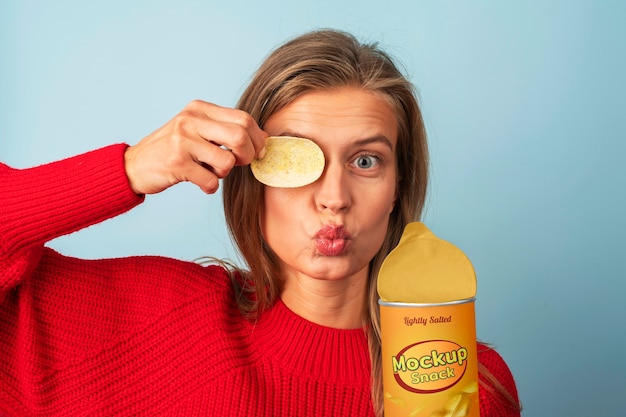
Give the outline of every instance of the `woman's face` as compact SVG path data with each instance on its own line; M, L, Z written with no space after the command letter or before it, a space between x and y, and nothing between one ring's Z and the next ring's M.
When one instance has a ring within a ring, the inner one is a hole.
M314 183L298 188L281 188L265 187L262 226L265 239L280 259L284 279L311 278L318 280L340 280L346 278L366 279L370 261L382 245L396 196L397 172L396 160L397 120L392 107L385 99L375 93L353 88L344 88L337 90L315 91L304 94L270 117L263 128L271 135L283 135L307 138L317 143L325 155L326 165L322 176Z

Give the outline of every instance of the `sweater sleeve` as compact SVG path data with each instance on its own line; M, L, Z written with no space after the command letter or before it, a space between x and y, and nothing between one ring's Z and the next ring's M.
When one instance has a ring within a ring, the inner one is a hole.
M486 345L478 343L478 360L482 369L479 370L480 394L480 408L482 417L519 417L521 414L521 406L519 400L515 382L512 374L507 364L497 351Z
M132 191L125 173L123 154L128 145L116 144L80 155L36 167L25 169L15 169L0 163L0 301L6 292L15 287L33 271L39 260L45 243L57 237L62 236L103 221L127 211L141 202L143 198Z

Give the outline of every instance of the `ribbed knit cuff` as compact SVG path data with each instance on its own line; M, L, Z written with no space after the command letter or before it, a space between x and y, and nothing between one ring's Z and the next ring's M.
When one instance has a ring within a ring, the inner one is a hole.
M3 211L1 222L5 250L16 251L35 244L41 243L103 221L127 211L143 201L143 196L136 195L130 187L124 166L124 153L128 145L116 144L83 154L55 162L24 170L10 169L2 175L1 196Z

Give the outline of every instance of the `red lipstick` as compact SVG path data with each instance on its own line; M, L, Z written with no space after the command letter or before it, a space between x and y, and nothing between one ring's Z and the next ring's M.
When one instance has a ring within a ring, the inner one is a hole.
M335 225L327 225L318 230L315 236L315 245L318 252L326 256L337 256L343 254L346 250L350 236L343 226Z

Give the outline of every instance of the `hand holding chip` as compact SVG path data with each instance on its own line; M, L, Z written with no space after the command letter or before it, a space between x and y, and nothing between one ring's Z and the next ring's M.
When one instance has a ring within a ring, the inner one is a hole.
M249 164L255 157L263 153L265 139L268 135L260 128L251 116L240 110L223 107L197 100L190 103L176 116L162 127L147 136L135 145L128 148L125 154L125 167L131 188L138 194L152 194L160 192L180 182L188 181L198 185L205 193L213 193L217 191L220 179L225 177L235 165Z

